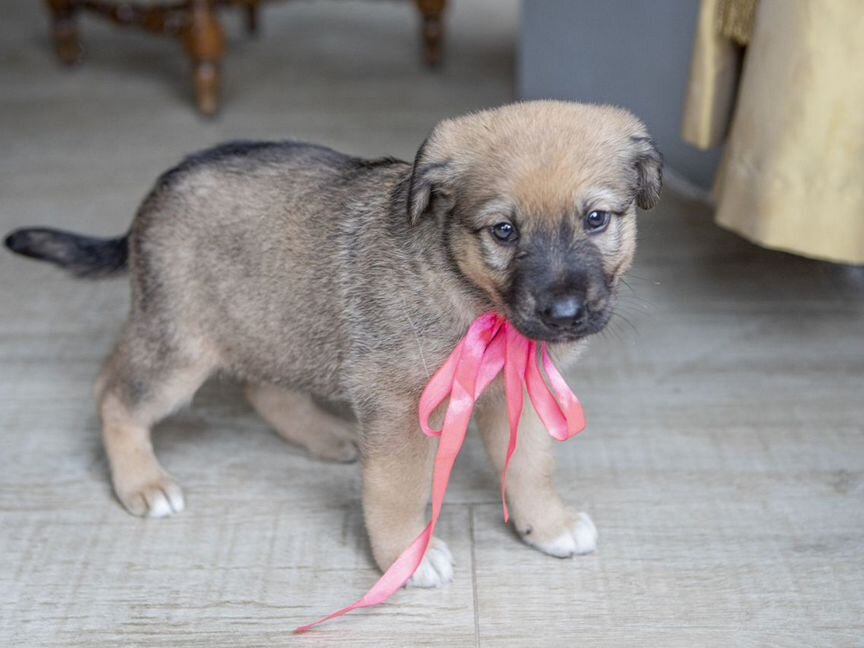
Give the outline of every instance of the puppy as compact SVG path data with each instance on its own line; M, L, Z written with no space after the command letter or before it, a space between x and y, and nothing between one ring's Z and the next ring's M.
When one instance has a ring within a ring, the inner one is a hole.
M115 494L132 514L158 517L182 511L182 490L160 465L150 444L150 427L188 401L207 378L220 371L245 381L252 406L286 439L304 445L314 456L339 461L353 460L352 425L319 406L320 399L347 401L356 418L363 469L363 507L375 560L385 570L423 529L435 443L418 430L418 398L427 382L479 314L495 309L531 339L546 341L562 370L575 359L586 340L609 322L619 280L631 264L636 243L636 207L652 208L661 191L661 159L641 122L623 109L539 100L448 119L433 128L412 164L391 158L364 160L312 144L233 142L193 155L160 177L136 215L128 235L105 241L47 229L20 229L5 240L11 250L55 263L80 276L105 276L129 269L132 295L130 316L97 381L96 393ZM589 517L567 509L554 489L551 441L526 401L519 448L509 472L508 499L515 529L528 544L557 557L593 551L597 535ZM494 466L501 471L509 433L501 385L494 385L478 404L475 417ZM437 538L412 584L436 587L453 577L447 545Z

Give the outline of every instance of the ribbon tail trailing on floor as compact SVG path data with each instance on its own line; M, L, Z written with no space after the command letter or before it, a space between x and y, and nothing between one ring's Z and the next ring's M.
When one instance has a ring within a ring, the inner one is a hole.
M420 398L419 411L421 429L427 436L440 438L434 465L431 520L423 531L360 600L318 621L295 629L295 633L305 632L318 625L356 609L374 606L386 601L408 581L420 566L429 547L441 513L449 479L455 462L464 442L475 403L503 369L510 430L510 436L501 483L505 522L510 519L506 501L506 481L507 471L518 444L518 430L526 390L536 412L552 437L560 441L568 440L585 428L585 418L580 403L552 362L545 343L539 344L523 335L512 325L496 313L488 313L479 317L471 324L466 335L431 379ZM430 415L449 398L442 430L434 430L429 423Z

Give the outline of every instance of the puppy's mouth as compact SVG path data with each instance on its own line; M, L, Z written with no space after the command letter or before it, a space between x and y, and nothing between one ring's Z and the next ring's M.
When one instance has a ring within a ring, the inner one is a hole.
M563 324L557 324L546 322L534 316L528 317L523 316L517 311L511 313L507 319L524 335L530 339L538 342L559 343L575 342L602 331L608 323L612 315L612 308L607 308L600 311L591 313L583 319Z

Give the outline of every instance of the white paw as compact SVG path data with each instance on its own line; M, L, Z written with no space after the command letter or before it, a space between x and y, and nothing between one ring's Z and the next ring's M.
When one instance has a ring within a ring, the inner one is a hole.
M452 581L453 577L453 558L445 542L437 538L433 537L429 548L419 568L407 583L406 587L434 588L442 586Z
M184 498L181 487L167 475L138 487L117 488L117 494L125 508L134 515L155 518L166 517L182 511L185 506Z
M547 554L560 558L564 558L591 553L596 549L598 534L596 527L588 514L580 512L571 519L565 530L550 540L542 541L523 534L523 538L526 542Z

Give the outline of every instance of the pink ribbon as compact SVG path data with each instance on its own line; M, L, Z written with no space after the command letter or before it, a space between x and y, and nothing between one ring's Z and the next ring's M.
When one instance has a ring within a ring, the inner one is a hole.
M456 459L463 445L475 403L503 369L510 430L510 436L501 482L501 489L505 521L509 520L506 498L506 475L518 442L518 428L523 409L524 391L528 392L532 405L551 436L560 441L568 440L584 429L585 419L580 403L552 362L545 343L539 344L527 338L497 313L487 313L477 318L446 361L431 378L419 401L419 414L421 429L427 436L440 438L434 465L432 499L432 515L429 524L360 600L318 621L295 629L294 633L302 633L322 623L356 609L374 606L386 601L407 582L420 566L428 549L441 513L449 479ZM449 397L449 402L441 430L434 430L429 423L430 415ZM538 355L542 357L543 369L548 380L544 379Z

